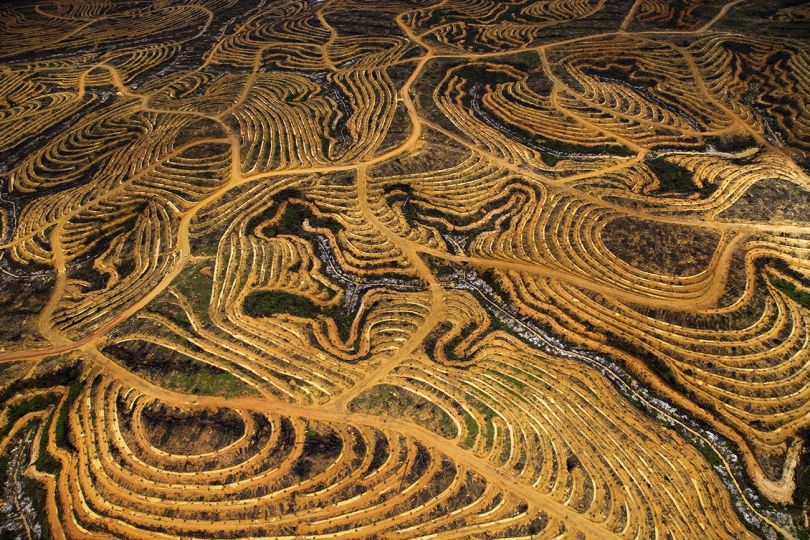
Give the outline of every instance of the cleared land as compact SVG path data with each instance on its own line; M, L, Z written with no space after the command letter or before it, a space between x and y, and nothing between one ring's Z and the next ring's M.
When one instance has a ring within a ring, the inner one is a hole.
M25 538L807 538L810 497L810 39L810 6L793 0L278 1L201 0L131 1L14 2L0 10L0 534Z

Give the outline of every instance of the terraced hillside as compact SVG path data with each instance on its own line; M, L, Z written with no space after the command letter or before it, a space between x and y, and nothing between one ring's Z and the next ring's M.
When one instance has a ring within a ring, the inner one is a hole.
M807 538L810 522L810 4L797 0L55 0L19 1L0 6L0 537L17 538Z

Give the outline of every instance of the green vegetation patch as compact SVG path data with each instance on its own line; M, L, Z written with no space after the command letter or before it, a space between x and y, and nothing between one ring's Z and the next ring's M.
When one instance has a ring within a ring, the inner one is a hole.
M59 385L67 385L67 395L59 408L55 407L61 399L61 395L55 392L42 394L19 402L9 409L7 422L0 430L0 436L5 437L17 420L32 411L52 409L43 425L43 433L39 441L39 450L36 461L37 470L52 474L58 473L61 463L47 452L47 447L49 439L49 427L55 422L55 444L64 448L71 448L68 436L68 417L70 405L77 398L83 387L83 383L78 380L80 369L79 364L73 364L27 379L19 379L15 381L0 392L0 403L7 401L17 394L37 388L47 388Z
M39 471L54 474L59 471L61 467L61 463L55 459L48 453L47 449L49 438L49 431L48 426L50 426L53 420L55 413L52 411L49 415L45 423L43 432L39 442L39 450L35 464L36 469Z
M406 418L448 439L455 438L458 434L456 426L451 417L442 408L420 396L404 388L388 384L380 384L364 392L354 399L349 405L350 411L401 418Z
M510 327L498 317L492 314L489 314L489 322L486 333L490 334L497 331L503 331L501 332L511 333L512 331ZM490 281L486 281L490 284L493 283Z
M648 355L640 356L645 363L649 367L665 381L670 386L676 388L680 388L680 384L673 370L665 363L657 357Z
M693 175L688 169L672 163L663 158L659 157L646 162L647 166L651 169L658 179L660 184L659 192L672 192L681 193L696 192L697 188L693 180Z
M526 384L518 379L508 374L500 372L493 372L496 377L501 379L505 382L504 389L517 399L522 401L525 400L523 392L526 388Z
M60 409L55 428L55 442L57 446L65 447L69 445L68 432L68 417L71 404L77 399L82 387L81 383L76 382L69 387L68 394Z
M560 158L551 153L546 152L541 154L541 160L547 165L552 167L556 166L560 162Z
M184 272L181 279L176 282L179 290L189 301L195 313L207 320L207 314L210 303L213 285L213 270L212 266L203 264L195 267L190 267L188 271ZM202 272L205 268L211 271L208 273Z
M216 395L226 397L241 395L257 395L255 390L238 377L225 370L198 360L180 352L169 349L154 343L138 340L133 340L105 347L104 352L117 360L127 368L154 383L168 390L195 395Z
M333 320L337 327L339 335L344 341L348 339L354 319L354 315L340 308L326 308L318 306L306 297L282 291L255 291L246 298L244 306L244 312L253 317L266 317L280 313L284 313L305 318L327 317Z
M460 364L465 364L472 358L457 354L456 351L460 343L470 337L472 333L480 329L477 322L471 321L466 324L456 335L454 335L443 344L443 350L445 358L450 361ZM424 341L424 347L426 352L433 357L437 352L436 348L440 338L454 329L452 324L447 321L441 321L428 335Z
M679 382L672 368L668 365L659 357L652 355L648 352L616 335L609 332L605 334L609 345L619 350L622 350L642 360L648 368L666 382L669 386L682 392L687 393L687 389Z
M35 377L26 379L17 379L12 382L0 392L0 404L4 403L16 394L25 390L32 388L45 388L58 385L68 384L77 380L80 372L80 368L78 364L65 366L50 372L44 373Z
M473 446L479 430L478 425L474 418L470 413L465 410L464 413L464 420L467 433L463 446L470 448Z
M496 412L490 407L471 394L468 393L466 396L469 402L482 416L484 420L483 432L482 434L485 440L485 450L489 451L492 447L494 443L494 439L495 429L493 421L494 417L497 416Z
M270 237L284 234L307 237L302 228L303 221L308 221L312 227L329 230L336 235L341 229L340 225L334 220L316 215L311 207L303 202L301 193L296 190L284 190L273 196L274 204L266 210L248 221L247 228L249 232L264 221L273 220L278 217L278 221L274 224L265 226L262 231L265 236ZM282 214L278 216L279 206L285 202L287 203Z
M263 229L264 234L269 237L275 236L281 234L286 234L301 235L303 221L308 220L311 226L318 228L328 228L334 235L339 232L340 226L332 220L321 218L315 215L308 206L291 203L289 203L277 224L268 226Z
M810 293L798 289L795 283L778 277L772 274L768 274L769 281L778 289L787 296L804 307L810 309Z
M715 450L711 447L702 441L699 441L696 446L697 448L711 466L716 467L723 466L723 460Z
M8 412L6 424L0 430L0 439L5 438L11 430L15 422L27 414L38 410L42 410L57 402L57 396L53 394L40 394L30 399L21 401L12 406Z
M246 391L245 383L230 373L203 367L193 373L181 373L174 371L167 373L160 381L161 386L170 390L197 395L220 395L226 397L230 397L238 395L244 395Z

